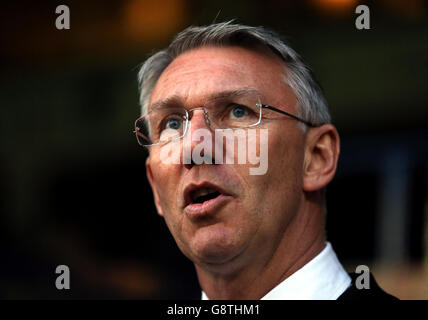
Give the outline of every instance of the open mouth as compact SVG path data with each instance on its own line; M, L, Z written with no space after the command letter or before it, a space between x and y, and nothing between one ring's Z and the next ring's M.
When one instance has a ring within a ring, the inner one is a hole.
M184 199L186 205L200 205L220 197L226 194L218 187L210 183L205 182L198 185L192 184L187 187L184 192Z
M216 198L222 194L217 190L210 188L201 188L195 190L190 193L191 203L192 204L201 204L205 202Z
M185 202L184 209L184 213L191 219L197 219L206 216L215 214L218 210L233 198L233 197L217 186L208 182L204 182L198 185L194 184L191 184L186 187L184 193L184 198Z

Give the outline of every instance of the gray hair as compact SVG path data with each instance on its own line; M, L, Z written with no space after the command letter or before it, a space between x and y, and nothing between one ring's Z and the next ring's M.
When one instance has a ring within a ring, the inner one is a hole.
M317 124L325 124L331 121L326 101L321 88L309 66L305 63L298 53L291 48L279 35L262 27L252 27L233 23L229 21L200 27L189 27L178 34L167 48L156 53L146 60L139 71L138 76L141 109L142 115L147 112L151 93L161 74L174 59L185 52L204 46L216 46L220 47L231 46L238 46L254 50L261 48L268 49L281 58L290 71L285 74L285 81L292 88L297 100L297 109L298 115L307 121Z

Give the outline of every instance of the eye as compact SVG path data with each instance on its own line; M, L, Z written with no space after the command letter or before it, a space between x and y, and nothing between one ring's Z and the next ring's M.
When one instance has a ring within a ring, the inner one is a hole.
M231 110L230 114L232 118L238 118L236 119L242 118L246 116L248 116L249 112L248 108L245 107L240 105L235 105Z
M158 137L159 141L164 142L166 142L178 137L182 135L182 131L184 130L183 125L183 121L186 121L179 115L175 114L171 114L164 119L159 127Z
M174 118L167 120L165 124L165 129L169 129L178 130L180 129L182 125L182 121L179 119Z

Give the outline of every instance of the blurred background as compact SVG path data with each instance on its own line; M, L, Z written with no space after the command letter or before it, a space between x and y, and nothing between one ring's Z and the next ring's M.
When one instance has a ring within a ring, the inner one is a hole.
M133 122L139 115L136 75L140 64L153 52L166 46L177 32L190 25L200 25L233 19L240 23L270 27L287 37L292 46L310 63L324 88L334 122L342 137L342 151L337 175L327 192L328 207L327 236L348 271L352 272L360 264L367 265L385 290L403 299L428 299L428 119L426 74L428 61L428 5L422 0L359 1L355 0L253 1L200 0L54 1L33 2L20 0L1 5L0 16L2 72L0 78L0 297L8 299L94 299L200 298L200 293L193 265L178 250L162 219L156 214L144 169L145 151L137 145L133 132ZM70 7L71 29L57 31L55 8L62 3ZM63 264L71 268L70 290L55 289L56 267ZM357 30L355 7L365 3L370 9L370 30Z

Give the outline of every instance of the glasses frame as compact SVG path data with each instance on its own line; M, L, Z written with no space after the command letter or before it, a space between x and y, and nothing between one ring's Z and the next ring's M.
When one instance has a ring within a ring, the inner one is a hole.
M144 144L140 143L138 136L141 135L139 126L138 128L136 123L149 114L140 117L135 121L134 126L134 132L136 136L137 141L140 146L147 147L165 144L171 141L179 140L183 138L187 133L188 125L191 120L193 115L193 111L198 110L203 110L205 118L206 123L210 128L211 122L209 118L209 114L205 107L195 107L197 108L188 109L182 108L185 112L185 127L181 136L175 137L168 141L160 142L149 144ZM247 126L252 127L259 125L261 123L263 115L263 109L268 109L273 111L287 116L293 119L301 122L310 127L316 127L321 126L305 120L292 114L282 110L266 104L257 103L256 106L260 107L259 114L259 120L254 124Z
M259 107L261 108L260 113L260 120L259 120L261 123L262 113L262 108L265 108L282 114L290 117L305 124L310 127L316 127L321 125L317 125L309 121L307 121L290 113L284 111L277 108L273 107L269 105L262 104L258 104Z

